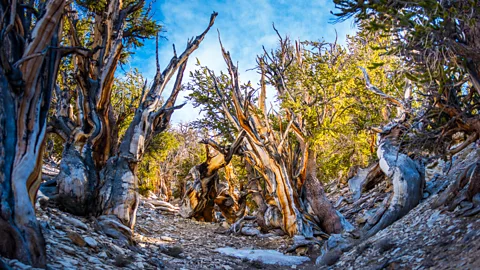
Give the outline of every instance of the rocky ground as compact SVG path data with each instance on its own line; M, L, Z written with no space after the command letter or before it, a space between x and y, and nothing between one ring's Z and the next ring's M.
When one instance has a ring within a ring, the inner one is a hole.
M302 255L309 258L309 261L300 265L269 265L257 260L235 258L219 253L217 248L256 249L276 250L284 253L293 243L292 239L274 234L255 236L224 234L225 228L221 223L204 223L184 219L176 214L162 212L143 200L138 211L136 229L134 237L135 243L128 244L111 238L105 235L95 218L76 217L61 211L51 204L39 206L37 212L47 242L48 264L49 269L262 269L480 269L480 224L479 215L475 209L480 205L480 196L476 197L473 203L463 203L453 211L431 207L432 202L465 167L480 155L478 147L474 146L455 157L453 164L444 164L440 162L438 166L430 166L427 171L427 182L423 202L407 215L369 239L363 241L354 238L359 236L355 231L348 234L353 242L344 242L345 235L335 235L322 246L298 247L291 255ZM392 189L387 180L367 191L357 200L353 200L351 192L346 185L339 189L334 183L328 187L330 198L337 208L357 229L362 227ZM2 259L6 262L0 268L32 269L15 260ZM337 247L328 251L324 248L328 245ZM314 261L321 255L318 264Z

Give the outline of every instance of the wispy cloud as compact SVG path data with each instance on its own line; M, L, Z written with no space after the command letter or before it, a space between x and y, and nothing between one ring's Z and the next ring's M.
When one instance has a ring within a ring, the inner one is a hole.
M159 51L161 66L166 66L172 55L172 44L175 44L178 52L184 49L187 39L197 35L203 31L212 12L216 10L219 14L213 29L209 32L197 51L192 56L187 66L186 74L196 68L194 59L198 58L202 64L218 72L226 68L221 54L217 36L216 29L220 31L223 44L226 49L230 51L234 61L238 61L241 80L245 82L249 80L255 85L259 77L255 71L245 71L256 66L256 56L262 53L264 45L268 50L275 48L278 41L276 34L271 27L273 22L282 35L288 35L293 39L334 41L336 28L339 42L344 44L346 35L354 33L355 29L349 21L339 24L329 24L333 17L329 12L335 8L330 1L298 1L276 0L244 1L240 0L228 1L216 0L212 1L166 0L153 3L154 18L162 23L164 27L166 40L161 40ZM146 45L137 52L131 62L131 66L139 68L147 78L153 78L155 71L155 46L153 41L148 41ZM175 112L172 119L173 123L192 121L199 115L199 111L188 104L183 108ZM185 92L176 103L184 102ZM186 75L184 81L189 80ZM165 93L171 92L167 88Z

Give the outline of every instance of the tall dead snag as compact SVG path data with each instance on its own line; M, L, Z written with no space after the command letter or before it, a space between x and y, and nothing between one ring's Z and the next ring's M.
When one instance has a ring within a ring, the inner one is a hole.
M247 143L243 152L248 161L266 181L269 200L267 201L268 207L265 211L264 223L274 225L278 224L288 235L302 234L307 237L313 237L314 231L324 231L328 233L339 233L342 229L340 218L324 194L323 188L316 176L315 152L309 147L309 143L300 118L288 109L285 113L288 123L285 127L274 129L269 116L278 117L278 115L268 115L265 106L266 89L263 75L261 91L259 98L259 105L255 106L251 101L253 92L241 93L237 68L233 63L229 54L221 44L223 56L228 68L231 84L227 89L223 90L218 86L217 78L211 71L211 77L214 82L217 94L221 99L223 112L238 131L245 131ZM282 86L278 84L272 84L280 91ZM292 142L291 135L296 138ZM266 73L262 68L262 75Z
M194 167L189 171L193 182L187 184L186 190L181 204L180 213L184 218L194 218L198 220L209 222L214 221L214 211L215 199L219 203L221 198L217 199L217 195L219 182L218 170L229 164L234 154L238 152L244 138L244 132L240 132L235 141L229 146L225 148L221 147L209 140L201 141L206 144L207 157L206 161ZM220 153L215 156L210 156L208 145L213 145L214 147Z
M409 116L409 106L405 101L399 100L382 92L382 91L371 84L366 70L362 68L365 78L367 88L374 93L384 98L399 108L399 117L379 131L379 144L377 154L379 161L379 165L384 174L391 179L393 186L393 195L386 205L382 205L377 211L375 215L374 221L365 225L366 235L368 237L373 235L405 215L419 203L422 198L425 179L425 168L418 160L414 160L400 151L398 144L408 125L406 121Z
M107 161L105 168L100 173L99 195L96 201L102 215L113 215L124 224L133 229L139 199L137 194L138 180L135 174L137 165L142 159L146 148L156 134L164 131L167 127L174 111L184 105L175 106L176 99L181 89L183 74L189 57L199 46L214 23L217 13L213 12L206 30L194 39L188 41L187 46L183 53L179 57L175 54L166 68L161 72L157 64L157 73L150 89L143 98L120 144L118 153ZM161 102L161 94L176 71L177 75L171 94L163 105Z
M45 267L46 261L45 241L36 218L33 203L41 181L41 161L43 153L47 113L49 109L51 95L59 66L60 52L60 33L65 5L65 0L50 0L34 6L33 1L29 5L14 1L0 1L0 84L0 248L0 255L10 258L14 258L37 267Z

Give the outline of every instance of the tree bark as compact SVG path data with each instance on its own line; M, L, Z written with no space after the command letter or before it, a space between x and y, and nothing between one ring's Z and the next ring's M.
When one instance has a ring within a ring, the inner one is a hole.
M324 193L320 183L316 177L316 166L312 158L308 163L309 146L305 135L297 121L298 119L292 111L286 112L289 122L286 128L281 127L279 131L275 130L270 126L269 117L265 109L265 83L263 79L258 106L253 105L250 100L252 92L243 94L239 82L237 69L233 63L229 53L221 46L222 52L230 74L231 83L229 91L219 89L216 76L211 71L211 76L217 93L222 101L223 112L237 130L246 132L245 156L248 161L266 181L266 193L268 197L266 210L260 202L265 217L258 219L265 223L265 227L273 227L280 226L288 235L302 234L307 237L313 237L315 229L320 229L319 225L329 233L339 232L342 228L340 220ZM311 211L322 224L316 224L315 218L308 218L309 214L307 209L306 203L313 207ZM297 138L296 143L290 144L288 137L290 133ZM281 85L276 85L277 90L282 93ZM264 78L264 72L262 68L262 78ZM304 187L306 182L309 187Z
M381 141L377 151L380 167L384 174L392 180L393 186L393 195L388 203L388 207L376 224L367 224L365 228L367 231L366 236L368 237L373 235L382 229L388 226L405 215L419 203L423 196L423 192L425 177L424 167L406 155L400 152L397 146L393 145L388 138Z
M207 29L194 39L188 42L187 47L180 56L174 56L163 72L157 66L157 73L150 89L140 104L120 144L119 153L115 156L110 157L105 168L101 171L97 204L100 214L116 216L122 223L133 229L135 222L135 215L138 205L138 180L136 176L136 166L142 159L146 149L154 136L167 128L174 111L184 105L174 106L180 90L184 71L189 57L199 46L214 23L217 13L212 13ZM161 94L176 71L177 75L171 94L165 103L161 104Z
M220 153L213 157L210 156L208 145L209 141L201 141L206 144L207 157L206 161L193 167L190 172L193 182L188 184L184 195L182 201L180 209L180 214L185 218L194 218L203 221L210 222L215 220L214 210L215 200L220 204L226 203L227 198L224 196L217 199L219 183L218 171L222 168L229 164L234 154L237 154L237 152L242 145L245 133L241 131L240 133L232 144L224 150L219 148L216 148ZM228 217L227 205L224 205L224 211ZM229 207L234 205L233 200L232 203Z
M4 1L0 3L0 11L3 26L0 35L2 46L0 50L0 208L0 255L13 259L14 258L37 267L45 267L46 263L45 242L39 225L36 219L33 203L41 181L41 161L43 153L46 128L46 118L50 103L51 95L59 64L60 55L49 47L58 47L60 43L59 35L65 2L61 0L51 0L45 2L44 9L40 11L42 15L34 24L26 19L31 13L27 12L14 1Z

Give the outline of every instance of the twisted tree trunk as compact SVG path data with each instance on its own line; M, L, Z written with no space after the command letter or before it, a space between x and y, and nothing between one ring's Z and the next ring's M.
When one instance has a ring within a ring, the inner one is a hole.
M162 73L158 65L155 79L150 89L142 99L140 104L119 147L119 153L108 160L107 165L101 172L98 197L96 202L99 209L99 213L103 215L114 215L124 224L133 229L135 222L135 216L138 205L138 180L136 176L136 166L142 159L146 149L155 135L161 133L167 128L174 110L181 108L184 104L175 107L176 98L181 90L183 75L189 57L199 46L214 23L217 13L212 13L207 29L194 39L189 41L185 50L180 56L175 55ZM161 103L161 94L176 71L177 77L170 96L164 104Z
M218 171L228 165L241 146L245 133L241 131L235 140L229 147L221 149L219 146L215 148L220 152L215 157L210 156L208 145L210 144L215 146L218 144L214 144L209 141L201 141L207 145L206 147L207 157L206 161L193 167L190 172L193 182L187 184L187 188L183 197L180 209L180 214L185 218L194 218L203 221L210 222L215 220L214 209L215 201L217 197L219 181ZM227 202L222 198L218 198L217 202L221 204Z
M49 107L52 91L58 70L60 55L56 50L48 49L53 47L58 48L60 43L59 33L65 4L64 0L51 0L45 2L44 6L39 13L43 15L36 19L34 24L31 19L33 15L30 10L26 10L15 1L1 1L0 6L1 23L0 40L1 44L0 53L0 203L0 255L10 258L14 258L37 267L45 267L46 261L45 242L39 225L36 219L33 203L41 181L41 160L43 153L46 128L46 118Z
M266 194L269 198L265 205L258 202L264 217L259 219L265 228L280 226L288 235L302 234L307 237L312 237L315 230L324 230L328 233L338 233L343 229L339 217L331 204L325 196L321 184L316 177L315 155L309 148L305 133L298 121L298 117L291 111L286 112L289 123L287 127L274 130L271 125L269 117L265 109L265 103L266 89L264 79L264 72L262 68L262 83L258 107L250 102L252 91L243 95L240 87L237 70L232 61L229 53L221 46L222 52L230 74L231 84L228 89L221 89L218 85L217 78L211 71L211 76L216 91L221 100L223 112L238 131L244 131L246 135L246 141L244 153L247 160L266 181ZM297 138L292 144L288 138L290 134ZM282 85L274 84L278 91L282 93ZM260 202L260 197L256 195L256 199Z
M400 151L399 147L395 143L401 135L403 131L402 127L410 114L409 110L410 104L406 101L397 99L386 94L371 84L368 74L364 68L361 68L365 78L367 89L387 100L397 107L400 115L380 131L379 145L377 151L377 155L379 159L379 165L383 173L390 178L393 184L393 196L383 205L378 209L373 219L365 225L366 237L370 237L382 229L388 226L405 215L419 203L422 198L425 181L425 168L418 160L414 160Z

